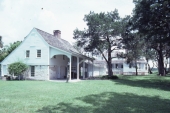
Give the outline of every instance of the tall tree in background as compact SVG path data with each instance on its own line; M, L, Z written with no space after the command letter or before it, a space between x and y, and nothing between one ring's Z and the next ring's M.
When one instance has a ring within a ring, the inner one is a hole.
M73 38L77 40L77 45L84 48L84 50L88 52L92 52L96 51L102 55L106 62L108 66L108 72L109 76L111 76L113 75L112 68L112 58L111 53L116 49L118 49L117 46L119 43L121 39L120 38L121 25L120 24L120 19L119 15L118 10L115 9L114 11L105 13L101 12L102 13L97 13L91 12L87 15L85 15L84 20L87 24L87 27L89 28L82 30L84 31L78 30L79 29L74 30L74 36ZM104 55L104 52L107 53L107 56Z
M143 51L143 55L145 58L147 62L147 65L148 65L148 73L152 74L152 69L153 69L153 67L151 68L150 64L149 64L149 59L151 61L154 62L154 61L157 61L157 54L156 51L153 49L152 48L147 48L147 46L144 49ZM154 65L153 66L154 66Z
M137 60L140 60L143 53L143 51L142 53L144 41L142 40L141 39L140 35L139 35L136 33L128 33L128 35L124 37L123 38L122 43L123 41L124 47L126 50L126 51L125 55L124 55L127 61L127 63L131 66L129 67L134 66L136 70L136 75L138 75L138 69Z
M163 76L164 74L165 76L164 63L164 52L163 52L167 44L168 46L170 42L170 1L168 0L134 0L135 6L134 10L133 11L133 15L132 19L133 25L133 30L138 32L143 35L145 36L143 37L145 41L150 43L150 47L156 51L158 55L158 60L159 74Z

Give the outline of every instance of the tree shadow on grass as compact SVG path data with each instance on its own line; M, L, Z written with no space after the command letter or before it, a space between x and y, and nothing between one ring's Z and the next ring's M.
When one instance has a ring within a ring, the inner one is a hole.
M153 79L154 78L148 79L141 79L143 80L139 79L128 79L124 78L126 79L120 79L113 82L116 82L117 84L128 85L134 87L138 87L149 88L161 90L170 91L170 79L169 81L167 80L157 79L159 78Z
M130 93L126 93L122 94L110 92L105 92L107 93L96 94L83 97L80 97L75 99L71 102L67 103L66 102L62 102L56 105L52 105L46 106L36 111L36 112L41 113L169 113L170 109L170 100L165 99L161 99L158 97L151 97L135 95Z

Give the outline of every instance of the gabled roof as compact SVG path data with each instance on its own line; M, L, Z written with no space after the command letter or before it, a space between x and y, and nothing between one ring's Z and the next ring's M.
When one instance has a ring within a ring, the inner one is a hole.
M69 42L61 38L59 38L53 35L39 29L35 28L37 31L44 39L48 44L52 46L65 51L71 53L75 54L79 54L82 55L79 51L74 48Z

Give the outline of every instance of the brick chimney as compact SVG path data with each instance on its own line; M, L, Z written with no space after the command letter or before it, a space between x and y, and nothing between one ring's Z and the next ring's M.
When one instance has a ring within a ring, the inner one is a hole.
M61 31L59 30L54 30L53 33L55 37L60 38L61 38Z

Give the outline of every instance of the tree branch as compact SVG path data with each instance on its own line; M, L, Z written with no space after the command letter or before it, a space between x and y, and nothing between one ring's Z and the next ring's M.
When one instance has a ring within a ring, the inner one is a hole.
M106 62L108 63L108 61L105 56L103 52L102 52L100 48L97 47L97 48L102 55Z

